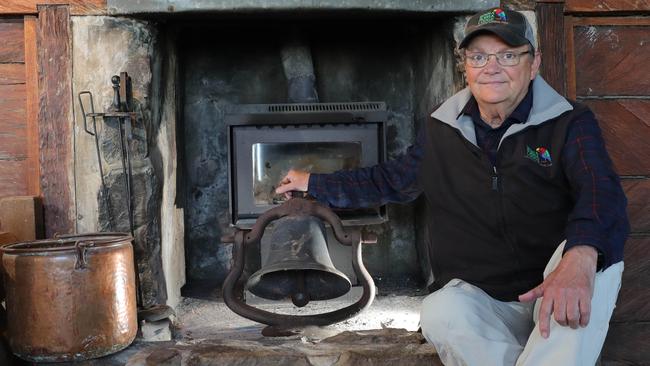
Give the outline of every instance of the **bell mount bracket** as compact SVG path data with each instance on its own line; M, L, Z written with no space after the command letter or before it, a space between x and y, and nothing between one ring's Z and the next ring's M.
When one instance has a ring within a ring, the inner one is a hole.
M376 291L373 279L363 264L362 257L362 244L374 244L378 241L375 234L363 232L359 229L345 230L338 216L330 209L316 201L295 197L290 199L283 204L267 211L260 216L250 230L237 229L234 235L226 236L221 239L222 243L233 243L231 269L226 278L223 285L223 300L232 311L241 316L272 327L281 327L288 330L293 327L316 326L325 326L351 318L369 307L374 299ZM244 303L244 286L239 280L244 270L245 246L258 244L266 228L271 222L286 216L312 216L327 222L332 228L335 237L341 244L352 247L352 266L363 288L363 293L360 299L354 303L343 308L322 314L302 315L291 315L269 312Z

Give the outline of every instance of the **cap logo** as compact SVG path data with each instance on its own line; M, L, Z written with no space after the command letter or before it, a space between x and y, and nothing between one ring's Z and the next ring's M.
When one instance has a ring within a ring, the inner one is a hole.
M552 160L549 152L547 148L543 147L537 147L535 150L528 146L526 146L527 149L525 157L533 161L542 166L547 167L552 166Z
M507 18L505 12L501 9L495 9L493 10L488 12L480 16L478 22L478 26L485 24L497 22L507 22Z

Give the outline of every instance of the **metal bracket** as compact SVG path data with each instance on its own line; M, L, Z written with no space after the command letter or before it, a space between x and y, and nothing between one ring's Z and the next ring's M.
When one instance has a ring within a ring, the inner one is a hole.
M362 244L373 244L377 242L377 237L373 234L363 233L359 230L345 231L339 218L332 210L314 201L310 201L302 198L292 198L280 206L267 211L259 217L251 230L237 230L233 236L221 238L225 243L229 242L233 243L233 264L229 273L223 284L223 297L226 304L231 310L241 316L269 326L296 327L311 325L322 326L339 322L354 316L369 307L374 299L376 291L374 281L363 264L362 257ZM353 247L352 265L355 272L364 289L362 296L357 302L341 309L326 313L310 315L294 315L278 314L262 310L249 305L244 302L243 286L236 286L244 268L244 250L246 245L253 245L259 243L267 225L273 221L286 216L313 216L327 222L332 228L336 239L341 243Z

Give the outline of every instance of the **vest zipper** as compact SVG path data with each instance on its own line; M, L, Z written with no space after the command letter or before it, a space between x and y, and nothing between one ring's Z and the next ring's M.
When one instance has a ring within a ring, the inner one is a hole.
M500 186L499 175L497 168L493 164L492 185L492 189L497 192L498 200L498 204L499 218L503 239L509 246L514 258L515 264L519 271L521 271L521 262L515 243L511 239L506 219L504 202L503 201L503 196L502 187Z

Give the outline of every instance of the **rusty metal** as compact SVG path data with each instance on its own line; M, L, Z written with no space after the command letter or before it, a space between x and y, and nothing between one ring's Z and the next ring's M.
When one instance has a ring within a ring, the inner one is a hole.
M83 235L68 235L54 239L42 240L13 244L1 249L7 295L8 328L7 333L11 350L21 358L33 362L76 361L105 356L125 348L133 342L137 332L137 315L132 237L122 233L94 233Z
M375 243L377 239L375 235L363 233L359 230L344 230L340 220L330 209L316 202L300 198L292 198L282 205L267 211L260 216L250 231L246 230L237 230L233 237L233 264L223 286L223 295L224 301L229 308L239 315L257 322L271 326L296 327L311 325L322 326L342 321L356 315L370 306L375 296L375 290L374 281L364 266L362 260L362 244ZM312 216L325 221L332 227L334 235L341 244L353 247L352 260L353 268L364 290L360 299L356 302L343 308L328 313L308 315L294 315L278 314L262 310L249 305L244 302L243 285L239 280L244 268L244 247L258 244L267 225L273 221L287 216Z
M276 220L270 242L268 258L261 269L254 273L247 281L246 289L257 296L267 299L276 300L291 298L294 305L300 307L306 306L311 300L327 300L337 298L349 292L352 284L345 274L335 268L330 257L327 244L325 226L321 220L311 216L289 216Z

